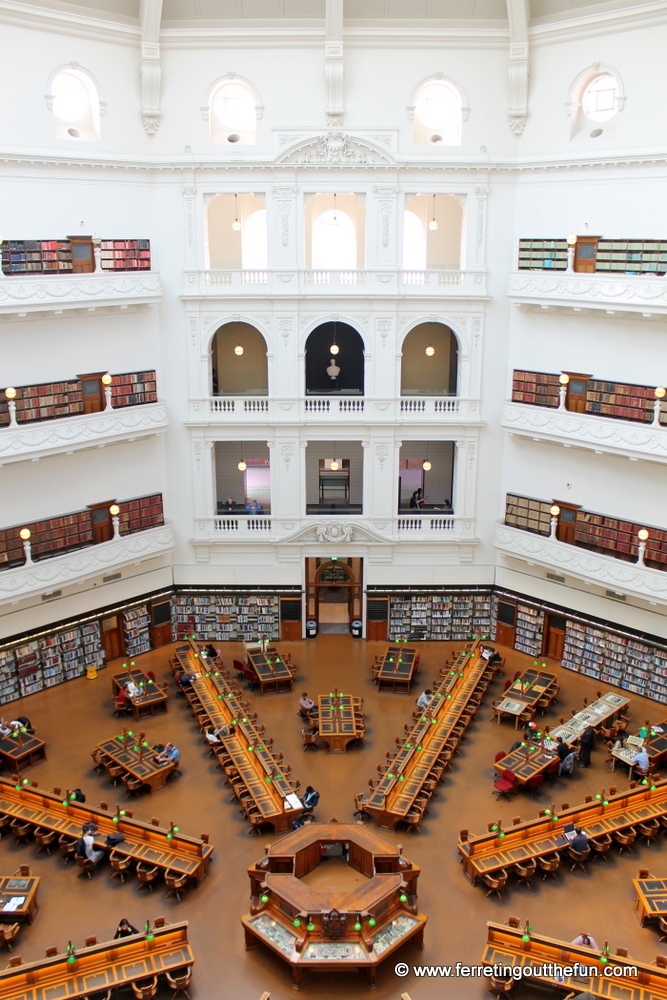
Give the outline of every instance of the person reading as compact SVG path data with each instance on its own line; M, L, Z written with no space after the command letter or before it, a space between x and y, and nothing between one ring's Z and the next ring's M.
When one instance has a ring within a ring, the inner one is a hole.
M164 747L154 760L159 763L173 763L174 765L178 764L180 757L180 752L171 742L167 742Z

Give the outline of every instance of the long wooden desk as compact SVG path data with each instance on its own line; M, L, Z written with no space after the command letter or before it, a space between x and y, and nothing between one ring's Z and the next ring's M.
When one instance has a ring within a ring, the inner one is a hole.
M651 786L638 786L592 802L556 811L556 815L543 816L510 827L460 841L458 847L463 863L463 872L472 884L485 875L542 856L569 848L569 843L562 832L565 825L571 823L580 828L589 839L626 829L632 825L667 815L667 778Z
M132 681L145 692L142 696L132 699L132 710L135 720L140 721L141 719L166 713L168 709L168 701L166 693L142 671L135 666L124 670L118 671L111 676L112 688L112 696L116 697L121 688L130 680Z
M427 777L469 702L489 668L488 662L480 656L479 639L459 660L455 667L437 688L428 707L414 725L387 772L364 802L363 809L370 814L381 829L393 830L397 822L404 819L411 810Z
M252 648L247 650L247 655L250 666L254 669L257 675L262 696L268 692L277 693L290 693L293 687L293 668L288 667L275 647L269 646L265 653L259 648Z
M378 691L397 694L408 694L415 671L418 654L416 648L399 644L390 644L387 648L377 679Z
M21 731L17 735L0 738L0 762L8 768L12 774L17 774L46 760L46 743L30 733Z
M235 735L223 738L223 744L232 758L264 820L271 825L276 833L291 830L293 820L302 813L303 806L290 808L295 803L296 787L283 773L281 766L266 746L260 733L248 718L231 685L225 678L218 667L211 667L200 658L201 648L190 639L187 644L178 646L175 651L178 662L190 674L198 674L190 688L185 688L184 693L188 698L190 689L202 706L213 728L233 726Z
M609 954L605 964L600 961L602 955L592 949L536 934L531 930L529 942L523 942L524 930L492 922L487 922L487 944L482 956L482 965L500 968L515 967L530 967L535 973L522 981L540 983L562 990L564 994L584 992L608 1000L667 1000L667 970L632 958ZM583 976L581 968L594 973Z
M168 776L178 765L172 762L160 763L156 761L157 754L150 747L145 740L138 741L138 737L145 734L121 735L98 744L96 749L104 753L134 778L150 789L151 794L161 788L165 787Z
M355 718L353 696L333 692L329 695L318 695L318 702L319 712L318 717L319 737L327 743L330 753L345 753L348 743L358 738L359 732Z
M118 822L113 821L115 814L86 804L69 801L64 805L61 796L26 785L18 789L12 783L0 778L0 814L7 815L75 839L80 838L83 823L94 822L97 829L95 840L96 848L106 848L106 836L111 833L123 833L125 839L114 848L118 854L191 876L200 884L206 874L209 860L214 848L200 839L186 836L175 829L163 829L121 814L119 806L116 817Z
M76 1000L98 991L128 987L132 983L190 966L194 963L194 956L188 941L188 921L182 921L151 929L153 940L149 941L143 933L87 947L75 948L75 962L70 962L66 953L0 971L0 996L5 1000Z
M647 921L667 917L667 879L660 879L653 877L645 879L632 879L636 895L635 908L639 922L643 927Z
M627 765L629 769L629 776L632 777L632 768L631 761L642 745L648 754L650 763L657 763L667 752L667 719L655 724L665 732L660 733L650 733L648 739L641 740L637 737L624 735L623 745L619 747L614 746L610 751L614 761L612 767L614 771L616 762L619 761Z
M497 723L500 724L502 714L515 717L515 729L517 728L520 715L527 709L535 707L540 699L546 696L555 695L558 678L556 674L535 668L531 668L523 674L509 687L497 708Z
M38 909L37 893L40 881L40 877L0 876L0 923L27 922L32 924ZM13 900L21 900L15 907L11 906Z
M602 724L611 720L629 704L629 700L613 692L609 692L600 699L589 705L564 724L551 729L543 744L541 738L534 737L527 747L523 745L504 757L493 766L501 774L507 769L512 770L516 776L517 783L522 784L535 775L543 772L555 758L555 738L560 735L570 747L579 740L585 728L589 726L596 728Z

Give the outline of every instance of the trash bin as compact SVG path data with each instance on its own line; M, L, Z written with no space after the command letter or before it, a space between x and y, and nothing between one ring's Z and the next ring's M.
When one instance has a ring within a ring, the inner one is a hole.
M306 638L313 638L317 636L318 630L318 623L314 620L308 620L306 623Z
M358 638L362 638L362 630L363 626L361 620L353 620L351 623L351 631L352 637Z

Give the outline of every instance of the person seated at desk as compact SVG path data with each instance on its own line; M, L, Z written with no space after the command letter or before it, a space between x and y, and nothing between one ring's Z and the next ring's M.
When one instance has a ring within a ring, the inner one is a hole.
M302 802L305 809L310 812L316 807L320 799L320 793L311 786L309 784L302 798Z
M431 702L433 697L433 693L430 689L426 689L416 700L417 707L421 709L421 710L425 710Z
M599 947L594 938L585 933L580 933L571 943L575 945L588 947L596 951L600 951Z
M114 935L114 940L130 936L139 932L133 925L132 926L126 918L121 919Z
M306 692L303 692L300 698L299 703L300 712L299 713L303 718L307 718L311 714L318 712L317 706L313 700L309 698Z
M192 671L184 671L176 680L179 688L183 689L187 687L191 687L193 682L197 679L198 676L196 672Z
M0 737L11 737L13 734L18 733L21 728L21 723L17 720L8 722L3 719L0 719Z
M570 842L570 847L577 852L583 853L589 850L589 843L588 839L579 826L575 830L575 835Z
M180 759L180 752L171 742L167 742L164 746L160 753L156 756L155 761L158 763L170 763L177 765Z
M645 748L641 747L635 755L630 761L630 766L636 766L643 771L648 771L650 764L650 760L647 752Z
M143 691L134 681L130 679L125 685L125 692L128 697L132 700L135 698L141 697L143 695Z
M211 726L205 731L205 737L210 744L219 744L222 742L221 737L225 737L231 734L231 727L223 726L217 728L217 729Z
M208 659L215 659L219 657L219 652L213 645L209 643L203 651L203 655Z
M556 754L561 762L565 760L572 752L572 751L568 744L564 741L562 737L558 736L557 739L557 745L555 749Z
M246 510L252 512L259 512L263 510L263 507L256 500L252 499L246 504Z
M104 850L95 850L94 832L89 827L81 839L83 847L83 851L77 851L77 856L84 857L91 862L96 863L104 857Z
M236 509L237 505L233 498L229 497L222 505L222 512L231 512Z

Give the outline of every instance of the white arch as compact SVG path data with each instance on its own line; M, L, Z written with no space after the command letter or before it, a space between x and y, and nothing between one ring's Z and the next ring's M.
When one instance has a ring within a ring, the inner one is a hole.
M211 350L214 336L222 327L232 323L245 323L258 331L262 336L267 347L267 358L271 355L274 346L272 338L269 332L257 319L257 318L247 314L235 314L231 316L227 315L209 319L208 331L203 336L201 342L202 358L208 358Z
M88 69L81 65L76 60L68 63L60 65L51 71L47 79L45 97L45 101L48 109L52 112L54 97L52 92L54 80L63 72L74 70L88 78L90 84L94 90L100 117L104 116L107 108L107 103L102 98L102 91L98 82L92 73Z
M256 118L258 122L263 116L264 107L257 87L247 79L233 72L229 72L215 80L207 89L201 109L202 116L205 121L209 121L211 110L211 102L215 93L220 86L226 83L238 83L243 85L248 88L254 97Z
M625 99L625 94L623 82L617 70L610 66L596 62L587 67L576 76L569 88L567 100L565 104L565 112L568 117L575 118L580 110L583 93L587 85L598 76L609 75L614 78L617 86L617 96L615 102L617 111L623 110Z
M369 358L366 340L359 327L358 319L338 314L334 316L330 314L315 320L303 330L300 336L298 346L298 353L302 361L305 356L306 345L309 337L317 328L326 324L335 322L349 326L361 337L365 360Z
M397 340L397 357L399 361L402 356L403 345L407 337L413 330L422 325L427 324L438 324L448 328L452 332L457 344L457 351L460 361L463 356L469 355L470 349L469 339L466 333L457 325L455 321L438 316L435 319L432 314L414 319L399 336Z
M444 83L448 85L458 92L461 102L461 115L462 121L467 121L470 109L468 102L467 94L462 85L457 81L440 72L436 72L424 78L413 88L410 97L410 101L406 109L409 119L413 120L415 112L415 107L417 95L424 86L428 84L437 82Z

